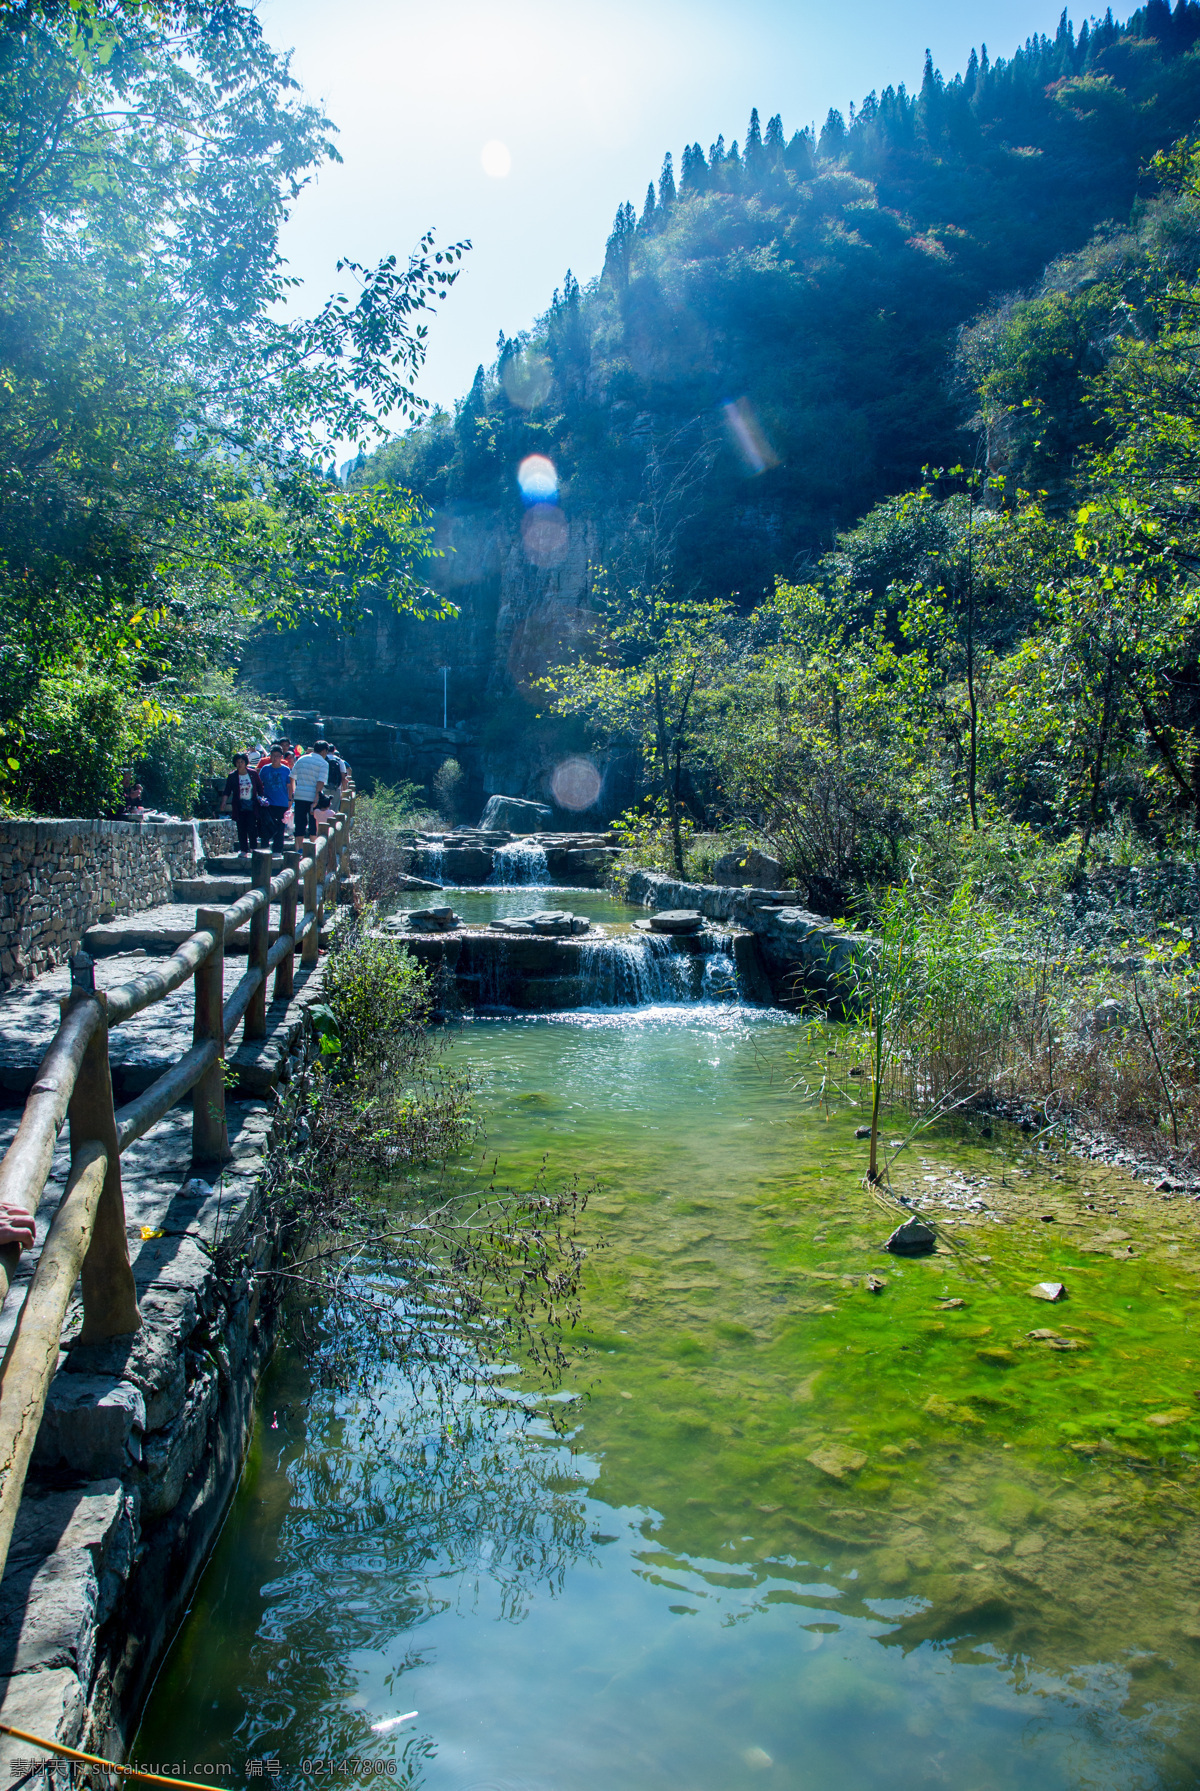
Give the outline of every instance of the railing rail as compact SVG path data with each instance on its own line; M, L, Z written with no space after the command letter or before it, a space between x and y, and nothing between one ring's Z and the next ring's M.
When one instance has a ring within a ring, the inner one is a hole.
M272 877L272 855L266 849L252 854L252 889L226 908L197 909L196 931L154 970L104 992L95 989L93 961L82 951L71 963L72 981L58 1030L40 1065L15 1136L0 1164L0 1199L37 1212L63 1124L70 1121L71 1160L67 1183L0 1367L0 1575L3 1569L49 1386L57 1369L62 1325L76 1281L81 1281L84 1341L128 1334L141 1326L129 1256L121 1180L121 1154L184 1097L193 1093L193 1156L198 1163L228 1161L223 1062L228 1042L239 1022L247 1042L267 1036L267 978L274 971L276 1001L293 995L296 952L307 966L316 963L327 890L336 894L353 822L355 798L350 787L337 820L284 856L284 870ZM180 988L191 977L194 985L193 1039L190 1047L137 1098L115 1111L109 1057L109 1031ZM229 940L249 924L248 968L227 998L224 992L224 960ZM0 1248L0 1303L6 1297L21 1252L17 1245ZM280 904L280 931L272 944L269 930L270 908Z

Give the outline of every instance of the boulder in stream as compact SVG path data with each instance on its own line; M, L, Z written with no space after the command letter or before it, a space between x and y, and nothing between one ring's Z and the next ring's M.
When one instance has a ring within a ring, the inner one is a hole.
M531 801L495 794L488 798L479 826L480 831L505 830L515 835L526 835L539 832L551 826L553 821L553 811L547 806Z
M462 923L452 907L437 907L410 911L407 916L407 923L410 928L421 931L449 931Z
M936 1246L936 1234L932 1228L919 1219L914 1217L901 1224L886 1241L883 1248L893 1254L913 1256L933 1253Z
M692 934L702 929L705 917L698 910L686 909L656 911L650 918L649 927L652 932L664 934Z

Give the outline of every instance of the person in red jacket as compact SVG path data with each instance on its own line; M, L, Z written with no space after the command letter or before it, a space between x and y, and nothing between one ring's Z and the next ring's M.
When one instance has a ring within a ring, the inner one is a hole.
M231 809L237 827L240 852L251 853L256 843L259 811L267 805L259 772L249 768L248 756L243 752L235 756L235 768L227 780L220 804L222 813Z

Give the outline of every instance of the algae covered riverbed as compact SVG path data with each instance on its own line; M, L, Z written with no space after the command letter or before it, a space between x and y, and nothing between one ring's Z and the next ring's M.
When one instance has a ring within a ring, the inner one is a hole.
M396 1376L372 1404L317 1387L300 1351L284 1352L267 1388L247 1480L147 1711L136 1754L273 1763L287 1785L305 1782L304 1762L372 1762L435 1789L792 1786L1185 1787L1200 1771L1199 1349L1193 1323L1200 1240L1191 1208L1021 1140L926 1133L896 1166L895 1188L936 1218L943 1241L935 1257L898 1262L878 1251L895 1218L861 1187L860 1113L804 1105L792 1090L798 1059L819 1063L842 1042L776 1015L698 1006L469 1024L452 1049L473 1067L501 1179L526 1186L542 1161L602 1183L585 1222L594 1239L563 1438L542 1421L473 1425L471 1411L436 1412ZM1048 1305L1028 1291L1044 1279L1066 1282L1068 1298Z

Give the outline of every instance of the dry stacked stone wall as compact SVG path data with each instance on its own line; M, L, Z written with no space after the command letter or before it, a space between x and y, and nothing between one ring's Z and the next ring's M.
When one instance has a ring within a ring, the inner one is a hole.
M227 848L232 829L227 822L131 822L77 819L55 820L0 820L0 988L28 980L71 957L87 927L112 915L135 913L171 900L173 879L197 875L197 846L201 853Z

